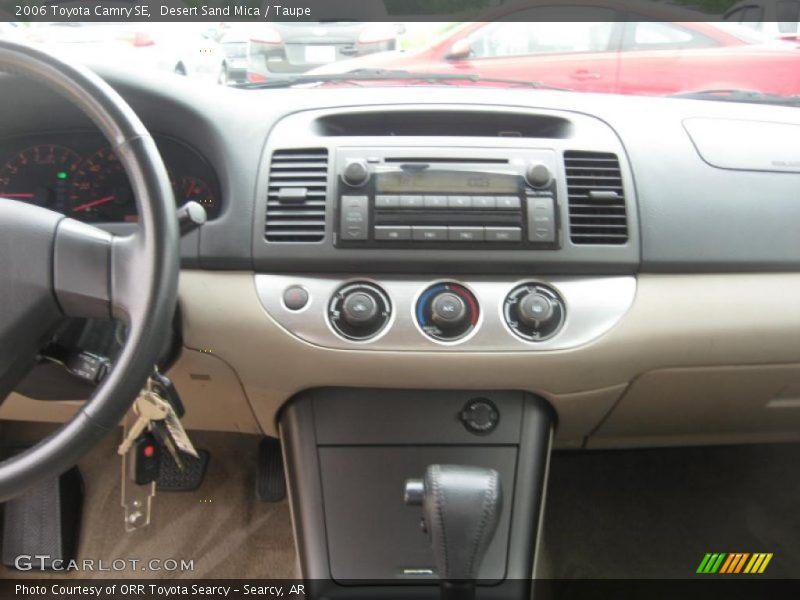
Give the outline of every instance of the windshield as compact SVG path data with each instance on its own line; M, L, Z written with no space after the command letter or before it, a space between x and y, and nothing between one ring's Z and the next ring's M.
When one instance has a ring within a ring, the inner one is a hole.
M27 18L0 23L0 36L33 44L64 58L123 71L139 71L154 77L180 77L189 84L224 85L247 90L302 85L312 90L346 86L356 95L364 86L512 86L531 90L556 88L568 92L703 98L708 92L713 100L726 93L731 101L753 102L786 97L796 106L800 88L800 38L796 35L800 0L760 1L741 6L732 0L698 0L691 10L671 2L616 2L596 0L555 3L540 1L467 0L438 3L466 8L449 19L423 21L417 12L423 4L409 0L346 2L343 9L314 20L301 16L291 20L273 20L263 14L248 20L222 20L227 16L269 6L254 2L220 3L221 13L203 14L209 6L177 1L160 8L179 20L159 23L159 18L88 22L77 13L56 23L45 19L53 13L21 15ZM141 4L121 1L106 5ZM92 1L71 4L94 6ZM760 11L749 10L758 3Z

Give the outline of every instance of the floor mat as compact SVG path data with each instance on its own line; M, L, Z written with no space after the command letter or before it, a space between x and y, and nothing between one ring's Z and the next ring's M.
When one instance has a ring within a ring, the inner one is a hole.
M553 453L538 576L561 578L692 578L707 552L763 552L775 554L763 576L800 578L800 444Z
M706 552L769 552L774 554L764 577L800 577L800 444L553 453L538 571L540 577L569 578L692 578ZM169 558L193 560L194 571L71 573L72 577L284 578L295 577L295 552L287 501L270 505L256 500L254 476L259 438L251 435L192 432L193 441L212 452L206 479L198 491L156 494L151 527L129 534L124 532L120 502L119 461L115 453L118 435L111 436L79 463L86 482L86 499L79 558L96 560ZM37 440L44 432L17 426L5 428L4 438L21 442L20 431ZM0 578L19 577L21 573L0 567Z
M290 578L295 576L295 553L288 502L264 503L256 499L255 475L259 437L251 435L205 432L192 432L192 438L197 447L210 450L211 456L206 477L198 491L159 493L154 497L151 526L132 533L124 532L122 508L120 504L120 463L116 451L119 435L111 435L79 463L85 482L84 516L79 543L79 559L102 560L107 566L115 559L138 560L137 569L118 571L70 573L69 577L225 578ZM142 566L152 559L160 559L165 566L168 559L193 561L193 571L142 571ZM0 578L19 577L25 574L1 567Z

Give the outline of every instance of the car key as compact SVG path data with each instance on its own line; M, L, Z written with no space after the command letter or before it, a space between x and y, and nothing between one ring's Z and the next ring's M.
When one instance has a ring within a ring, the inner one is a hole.
M198 454L187 434L180 420L185 415L185 409L182 401L173 383L168 376L161 373L156 369L149 383L150 389L164 400L170 408L168 415L162 422L153 426L154 433L161 439L162 430L170 440L164 442L180 470L183 470L183 462L180 458L179 453L175 448L194 457L199 458Z
M142 485L138 485L135 469L137 460L131 449L148 427L152 428L152 423L163 421L171 410L169 404L152 391L152 384L148 381L147 387L143 389L124 421L124 438L118 449L118 453L122 456L121 473L122 477L121 490L121 504L124 509L124 526L128 533L149 525L152 500L155 493L155 481Z
M152 422L165 420L172 409L167 402L162 399L155 393L146 388L139 396L134 403L133 408L138 417L131 427L126 436L118 448L118 455L126 455L135 441L148 427Z
M161 448L154 435L150 432L146 432L137 438L132 447L132 460L130 464L131 471L130 475L132 480L139 486L146 485L154 482L158 478L160 461L162 456Z

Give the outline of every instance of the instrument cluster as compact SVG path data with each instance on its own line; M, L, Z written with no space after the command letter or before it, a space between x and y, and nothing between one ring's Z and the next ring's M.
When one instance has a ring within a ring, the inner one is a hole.
M118 158L103 136L95 132L79 131L72 132L23 135L0 140L0 197L27 202L59 212L81 221L93 223L134 223L138 221L138 211L128 178ZM169 173L177 206L193 200L204 206L210 220L219 215L221 207L219 183L211 166L197 151L184 143L169 137L153 135Z

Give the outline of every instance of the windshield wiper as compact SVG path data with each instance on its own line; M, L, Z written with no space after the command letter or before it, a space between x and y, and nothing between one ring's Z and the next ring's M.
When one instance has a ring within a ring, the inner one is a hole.
M710 89L690 92L683 92L671 95L671 97L688 99L707 100L764 104L770 105L793 106L800 106L800 96L789 96L742 89Z
M485 77L477 74L457 73L425 73L402 70L382 69L358 69L346 73L326 74L315 75L311 74L299 75L264 82L240 84L234 87L245 89L257 89L286 88L301 85L335 82L349 83L387 81L405 81L419 83L441 83L456 82L491 83L514 86L561 91L573 91L569 89L551 86L536 81Z

